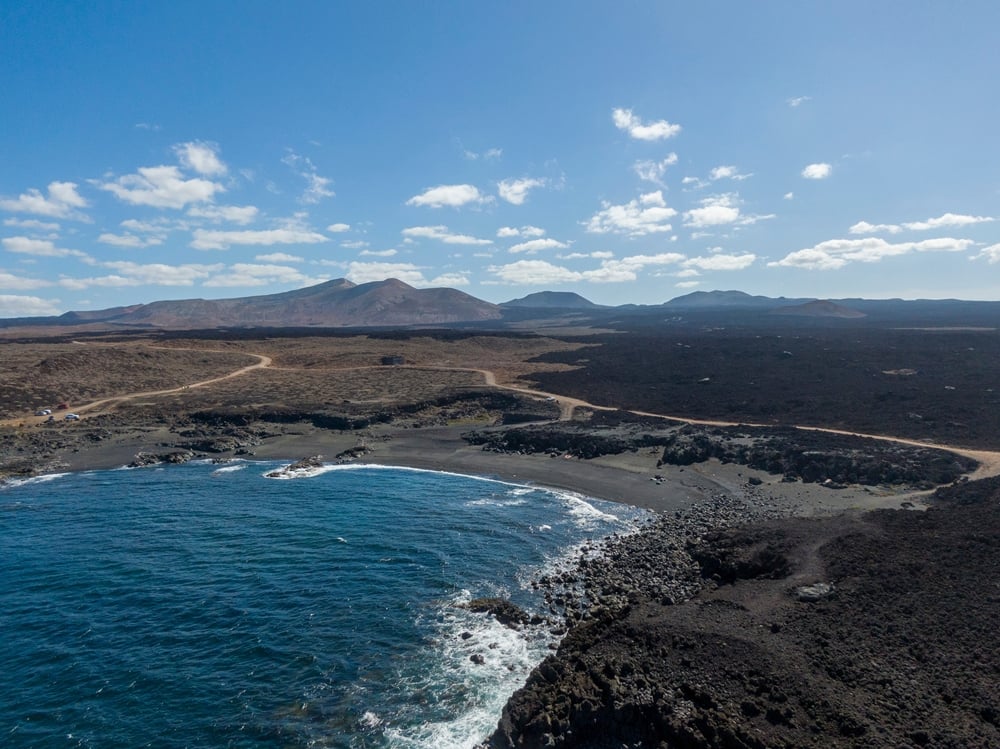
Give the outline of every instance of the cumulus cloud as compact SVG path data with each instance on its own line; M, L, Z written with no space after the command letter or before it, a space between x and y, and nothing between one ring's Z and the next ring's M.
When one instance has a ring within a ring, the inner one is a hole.
M219 158L218 153L219 149L217 145L213 143L195 141L175 145L174 150L181 164L186 168L206 176L220 176L227 173L227 167Z
M497 236L501 238L522 237L540 237L545 235L546 231L538 227L528 225L519 228L515 227L501 227L497 232Z
M100 189L110 192L124 202L134 205L142 205L160 208L180 209L190 204L212 201L216 193L226 191L222 184L201 178L186 179L179 168L175 166L140 167L135 174L125 175L113 181L96 184Z
M640 179L646 181L661 185L663 184L662 179L669 167L675 165L678 161L678 157L676 153L671 152L663 159L658 161L654 160L646 160L636 161L633 165L633 170Z
M693 288L698 286L702 283L699 281L695 281L681 281L674 284L675 288L686 289Z
M904 223L904 228L916 231L922 231L948 227L956 227L991 222L995 220L993 217L965 215L949 213L946 213L938 217L916 222Z
M677 211L667 206L661 190L645 194L623 205L613 205L606 201L602 203L602 209L588 220L584 225L588 233L614 233L632 236L643 236L656 233L668 232L673 229L668 220L676 215Z
M298 256L285 253L277 252L273 253L256 255L254 259L261 262L270 263L297 262L303 262L305 258Z
M492 240L482 239L467 235L451 233L447 226L441 225L435 226L420 226L405 228L401 233L408 238L420 238L433 239L448 244L479 246L493 244Z
M468 160L477 160L481 158L486 161L494 161L498 160L502 157L503 149L501 148L490 148L480 153L465 149L463 149L463 156Z
M448 207L459 207L470 204L481 204L488 201L475 186L466 184L457 185L442 185L426 189L423 193L412 197L406 201L406 205L417 206L423 206L435 208Z
M651 141L666 139L676 136L681 130L681 126L662 120L644 123L635 115L631 109L615 108L612 113L613 122L617 128L628 133L630 137L640 140Z
M433 287L456 287L469 285L470 281L465 273L445 273L430 280L427 285Z
M813 98L809 96L799 96L797 97L792 97L786 100L789 107L796 108Z
M531 254L541 251L551 249L564 249L570 246L566 243L550 238L539 238L530 240L516 244L510 247L508 251L511 253L527 253Z
M684 212L685 226L699 228L736 223L740 218L740 210L738 206L736 196L729 194L723 194L706 198L700 201L700 207Z
M257 218L259 212L257 207L250 205L245 206L207 205L196 205L190 207L187 212L188 216L207 219L215 223L228 222L243 225L251 223Z
M522 205L526 200L529 192L533 189L547 185L547 180L542 178L523 178L521 179L503 180L497 183L498 187L498 193L503 200L515 205Z
M326 230L332 233L343 233L351 230L350 224L344 223L335 223L328 226Z
M60 228L60 224L53 222L46 222L34 219L28 219L8 218L3 221L4 226L40 231L51 232L57 232Z
M202 285L206 287L246 287L263 286L271 284L289 284L293 283L303 285L321 279L312 279L293 267L274 264L260 264L236 263L225 270L208 278Z
M783 198L786 200L793 200L794 198L794 192L788 192L784 194Z
M733 254L718 253L700 257L689 258L683 262L684 267L690 269L697 269L705 271L725 271L742 270L753 264L758 257L753 253Z
M540 285L578 282L605 283L636 281L640 271L648 266L659 266L675 264L684 259L684 256L676 253L662 253L655 255L639 255L616 259L604 259L597 268L581 271L575 271L543 260L523 260L499 266L491 266L487 269L498 278L500 283L523 285Z
M789 253L784 259L768 263L769 266L791 267L815 270L832 270L841 268L851 262L877 262L886 257L898 256L916 252L958 252L966 250L975 243L966 239L943 238L926 240L919 242L909 242L891 243L881 238L870 237L861 239L841 239L829 240L808 248Z
M197 281L205 279L224 268L224 264L213 264L209 265L193 264L172 265L159 263L143 264L127 261L102 262L97 265L116 271L116 273L100 277L80 278L62 277L59 282L60 286L75 290L81 290L93 287L119 287L148 285L157 286L192 286Z
M713 182L722 179L730 179L740 181L750 178L753 174L744 174L740 173L737 167L732 165L721 165L714 168L710 171L709 177Z
M42 279L37 279L21 277L2 270L0 270L0 289L29 290L47 287L53 285L50 281Z
M348 279L358 284L384 280L390 278L395 278L413 286L426 286L430 284L423 274L423 267L408 263L366 262L355 261L348 264L346 275Z
M3 248L10 252L41 257L74 257L85 258L89 257L86 253L76 250L56 247L52 241L28 238L23 236L7 237L2 240Z
M87 207L88 203L77 191L77 183L54 181L47 186L47 197L35 188L31 188L14 199L0 199L0 210L18 213L26 213L51 217L87 221L87 217L76 209Z
M1000 244L993 244L982 249L973 259L985 259L988 263L993 264L1000 263Z
M578 252L562 254L557 255L556 257L561 260L590 259L610 259L614 258L614 253L609 251L593 251L595 252L585 253Z
M307 186L300 198L300 202L307 204L315 204L328 197L334 197L335 193L329 188L332 183L331 179L319 175L316 167L308 157L302 156L289 149L282 161L301 177L306 180Z
M288 227L279 229L261 230L219 231L214 230L196 229L190 246L199 250L225 250L234 245L314 244L328 241L327 237L319 233L298 228Z
M801 175L803 178L815 180L827 179L832 174L832 166L827 163L814 163L808 165L802 170Z
M120 235L111 233L103 233L98 236L98 241L102 243L114 246L132 248L142 248L162 244L165 238L153 235L142 237L129 233Z
M686 191L692 191L702 189L708 186L710 183L697 177L685 176L681 181Z
M905 229L913 231L924 231L942 228L958 227L991 222L996 220L992 217L946 213L938 217L916 222L906 222L900 225L894 224L873 224L866 221L860 221L849 228L850 234L862 234L885 233L896 234L901 232Z
M364 250L359 253L360 256L369 257L392 257L398 254L397 249L388 249L379 251L369 250Z
M8 295L0 294L0 317L45 316L59 314L58 300L48 300L34 296Z

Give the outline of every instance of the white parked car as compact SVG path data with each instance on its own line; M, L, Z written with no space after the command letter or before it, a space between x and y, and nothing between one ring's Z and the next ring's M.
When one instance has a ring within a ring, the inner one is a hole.
M66 420L79 420L80 416L74 413L69 413L64 416L65 421Z
M52 412L51 409L40 409L35 412L36 417L37 416L46 416L51 415Z

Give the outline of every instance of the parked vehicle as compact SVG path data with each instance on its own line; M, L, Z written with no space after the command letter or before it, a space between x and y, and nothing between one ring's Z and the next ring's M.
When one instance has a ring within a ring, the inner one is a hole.
M80 419L80 416L74 413L69 413L64 416L65 421L66 420L71 420L75 421Z
M52 411L46 408L44 409L38 409L35 413L36 416L46 416L51 415Z

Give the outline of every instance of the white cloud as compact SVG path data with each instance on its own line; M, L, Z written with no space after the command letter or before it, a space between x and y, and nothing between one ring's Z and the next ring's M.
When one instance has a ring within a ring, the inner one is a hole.
M684 268L695 268L706 271L723 271L742 270L753 264L758 257L753 253L735 254L726 254L720 253L706 256L690 258L683 262Z
M50 232L57 232L60 228L60 224L52 222L45 222L34 219L26 219L8 218L3 221L4 226Z
M604 259L598 268L581 271L576 271L541 260L523 260L500 266L491 266L487 269L499 278L500 283L526 285L539 285L585 281L593 283L629 282L637 279L638 272L648 266L658 266L674 264L684 259L684 256L676 253L662 253L655 255L638 255L617 259Z
M207 219L216 222L229 222L241 225L252 223L257 217L259 212L257 207L251 205L243 206L235 206L197 205L189 208L187 212L188 216Z
M794 192L788 192L784 194L783 198L786 200L793 200L794 198Z
M109 233L103 233L98 237L98 241L102 243L120 247L137 248L141 248L158 245L164 241L163 237L157 236L140 237L133 234L128 233L120 235Z
M47 316L59 314L58 300L48 300L33 296L7 295L0 295L0 316L5 317L40 316Z
M849 228L850 234L861 234L884 233L896 234L901 232L905 229L913 231L924 231L950 227L958 227L991 222L996 220L992 217L946 213L938 217L916 222L906 222L901 225L891 224L872 224L866 221L860 221Z
M697 277L702 274L696 268L688 267L684 269L673 274L676 278L688 278Z
M971 259L985 259L988 263L993 264L1000 263L1000 244L993 244L982 249L982 251Z
M350 241L345 241L340 243L340 246L347 249L359 249L367 247L370 244L366 241L362 240L354 240Z
M732 165L720 165L711 170L709 176L712 181L723 179L730 179L740 181L748 179L753 174L744 174L740 173L737 167Z
M708 186L711 183L696 177L686 176L680 181L685 187L685 191L690 191L702 189Z
M419 206L425 206L434 208L447 207L459 207L470 204L481 204L488 201L475 186L464 184L457 185L442 185L426 189L423 193L412 197L406 201L406 205Z
M671 152L663 159L659 161L651 160L646 160L638 161L633 164L633 170L640 179L657 184L662 185L662 179L668 168L678 162L678 157L676 153Z
M409 238L422 238L438 240L448 244L480 246L493 244L492 240L478 238L467 235L449 233L448 227L443 225L435 226L419 226L406 228L400 233Z
M77 184L70 182L53 181L47 187L48 196L43 196L39 190L31 188L14 199L0 199L0 209L11 212L41 215L53 218L62 218L85 221L89 220L86 216L75 209L85 207L89 204L77 191Z
M81 290L93 287L116 287L150 285L155 286L192 286L197 281L205 279L225 268L223 264L202 265L195 264L170 265L161 263L141 264L129 261L100 262L101 266L118 272L114 275L86 278L76 278L64 277L60 279L59 285L70 289Z
M124 220L119 224L124 228L133 231L145 233L156 233L161 234L168 231L176 229L181 229L186 230L188 227L188 223L184 221L173 221L161 218L154 221L141 221L133 219Z
M866 221L861 221L849 227L849 233L854 234L888 233L895 234L902 231L902 227L898 225L888 224L872 224Z
M307 182L307 187L299 199L304 204L315 204L328 197L334 197L335 193L329 188L332 183L331 179L319 175L316 167L308 157L302 156L289 149L287 155L281 160Z
M532 189L545 186L547 183L547 179L535 178L521 178L523 179L503 180L498 183L498 191L501 198L510 203L516 205L521 205L526 201L528 194Z
M194 240L190 243L191 247L200 250L224 250L234 245L313 244L328 241L327 237L318 233L297 228L288 227L266 230L221 231L198 229L194 230Z
M693 288L701 285L701 281L695 281L681 281L676 283L675 286L677 288L684 289Z
M828 178L832 172L832 166L827 163L814 163L808 165L802 170L801 175L803 178L817 180Z
M530 240L516 244L510 247L508 251L515 254L525 252L531 254L544 250L553 249L564 249L570 246L566 243L550 238L539 238Z
M451 287L468 286L470 282L466 273L446 273L430 280L427 285L434 287Z
M41 257L76 257L85 258L89 257L86 253L76 250L60 248L56 247L52 241L35 239L21 236L4 238L2 242L4 249L10 252Z
M791 107L796 108L805 102L810 101L812 97L808 96L800 96L796 97L792 97L786 100L786 103Z
M218 157L218 146L213 143L194 141L175 145L174 150L181 164L185 167L200 174L207 176L220 176L227 173L227 167Z
M308 282L314 280L294 268L282 265L237 263L204 281L203 286L208 287L246 287L261 286L278 283L283 284L295 283L304 285Z
M673 226L667 221L678 213L667 205L660 190L643 195L623 205L613 205L607 202L602 202L603 208L585 223L586 231L592 233L614 233L638 236L671 231Z
M278 252L274 253L256 255L255 260L268 263L304 262L304 257Z
M661 119L644 125L639 118L634 115L631 109L615 108L612 113L614 123L617 128L626 132L634 139L649 141L661 140L676 136L681 130L681 126Z
M541 260L522 260L500 266L490 266L489 271L497 276L502 283L520 285L542 285L577 282L584 278L581 273Z
M0 270L0 289L28 290L47 287L52 285L51 281L40 279L35 279L22 277Z
M411 285L418 286L426 286L428 283L422 272L422 267L407 263L363 262L354 261L349 264L346 275L348 279L358 284L384 280L388 278L395 278Z
M335 223L328 226L326 230L332 233L343 233L351 230L350 224L342 223Z
M993 217L964 215L950 213L946 213L938 217L925 220L927 221L904 223L903 226L907 229L917 231L922 231L936 229L946 227L952 227L965 226L974 224L991 222L995 220Z
M557 255L556 257L561 260L590 259L610 259L614 258L614 253L609 251L594 251L596 252L585 253L577 252Z
M369 250L364 250L359 253L360 256L369 257L393 257L399 253L396 249L388 249L379 251Z
M545 235L546 231L538 227L527 225L519 228L515 227L501 227L497 232L497 236L501 238L518 237L540 237Z
M781 260L768 263L769 266L792 267L816 270L829 270L841 268L851 262L877 262L886 257L898 256L915 252L958 252L966 250L974 244L973 240L948 238L931 239L918 242L903 242L894 244L880 238L869 237L861 239L838 239L825 241L817 245L790 253Z
M699 228L735 223L740 219L740 210L737 204L737 198L731 194L724 194L706 198L700 201L701 207L693 209L684 213L685 226Z
M180 209L192 203L211 202L217 192L224 192L225 188L220 184L207 179L197 178L185 179L178 167L174 166L140 167L136 174L125 175L112 182L98 183L100 189L110 192L124 202L134 205L145 205L154 207Z
M502 156L503 150L500 148L490 148L480 154L471 150L463 149L463 154L466 159L471 160L477 160L481 158L487 161L492 161L499 160Z

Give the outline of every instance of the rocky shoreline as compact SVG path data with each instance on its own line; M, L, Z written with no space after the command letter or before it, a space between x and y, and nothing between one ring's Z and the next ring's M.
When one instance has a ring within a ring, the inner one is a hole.
M485 748L552 747L595 749L606 747L765 748L772 747L990 747L1000 745L1000 639L994 619L1000 599L995 582L1000 576L1000 480L989 479L943 488L928 512L878 511L815 519L787 518L762 495L718 496L701 506L659 518L635 534L613 538L582 553L576 568L539 581L553 609L563 609L569 628L557 651L534 670L524 687L512 696Z

